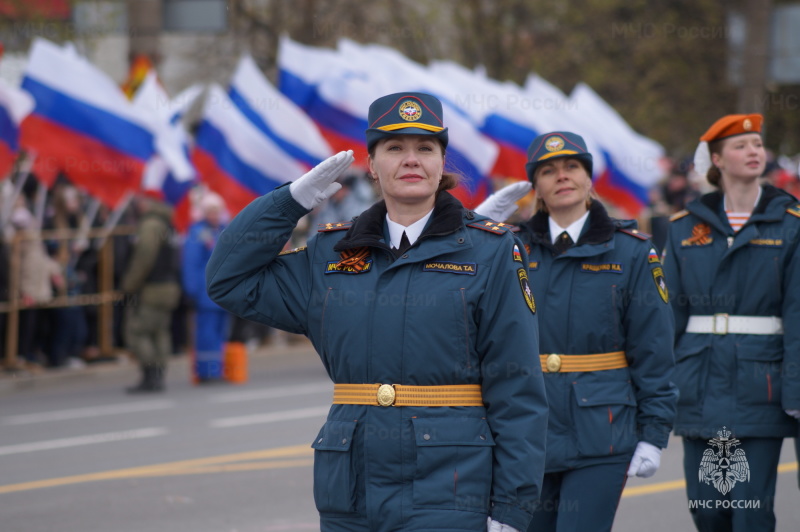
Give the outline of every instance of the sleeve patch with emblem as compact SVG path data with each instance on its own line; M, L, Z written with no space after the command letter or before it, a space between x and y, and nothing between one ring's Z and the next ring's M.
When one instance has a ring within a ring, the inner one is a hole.
M656 263L660 263L660 259L658 254L655 249L656 248L650 248L650 250L648 256L648 263L652 264Z
M536 308L534 297L528 281L528 277L527 272L524 268L518 268L517 273L522 291L523 296L527 305L531 312L535 314Z
M513 248L512 255L513 261L518 262L523 262L521 253L519 247L515 244Z
M664 302L667 303L669 302L668 290L665 277L663 271L661 267L657 267L652 269L652 275L659 294Z

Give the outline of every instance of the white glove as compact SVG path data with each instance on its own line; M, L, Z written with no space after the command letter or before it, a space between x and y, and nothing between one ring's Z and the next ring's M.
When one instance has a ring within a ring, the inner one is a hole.
M487 532L519 532L518 530L510 526L501 523L497 521L487 517Z
M636 476L644 478L648 478L654 474L658 468L660 464L661 449L647 442L639 441L635 450L627 473L628 477Z
M309 211L337 192L343 186L335 181L352 163L354 159L352 150L337 153L323 161L289 185L292 198Z
M796 410L788 409L790 410L785 410L786 414L796 419L800 419L800 410Z
M529 181L525 181L512 184L492 194L477 207L473 210L479 214L486 216L497 221L506 221L517 209L516 202L527 195L533 187Z

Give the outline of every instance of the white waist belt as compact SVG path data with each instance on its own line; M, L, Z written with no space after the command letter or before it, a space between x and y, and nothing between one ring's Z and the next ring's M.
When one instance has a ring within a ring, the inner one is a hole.
M724 314L717 314L709 316L689 316L686 333L727 334L745 334L776 335L784 333L782 318L773 316L739 316Z

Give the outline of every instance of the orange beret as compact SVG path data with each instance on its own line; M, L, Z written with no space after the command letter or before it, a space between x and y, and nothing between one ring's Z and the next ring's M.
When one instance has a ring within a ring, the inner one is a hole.
M700 141L704 141L709 142L732 136L749 133L760 133L763 120L763 116L759 114L737 114L735 115L726 115L718 120L700 137Z

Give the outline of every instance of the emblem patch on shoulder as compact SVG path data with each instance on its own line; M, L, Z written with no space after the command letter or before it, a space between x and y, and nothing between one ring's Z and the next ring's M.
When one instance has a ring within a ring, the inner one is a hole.
M665 277L663 271L661 267L657 267L652 269L652 275L659 294L664 302L667 303L669 302L668 290Z
M518 268L517 273L522 291L523 296L528 307L532 313L536 314L536 307L534 297L528 281L528 276L526 270L523 268Z
M513 248L512 255L513 261L518 262L523 262L521 253L519 247L515 244Z
M712 243L713 239L711 236L711 229L709 225L704 223L697 223L692 229L692 236L681 241L681 247L708 245Z
M651 248L648 255L648 263L652 264L656 263L660 263L660 259L659 256L656 251L655 248Z

